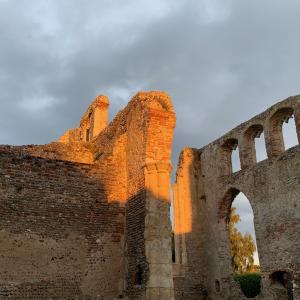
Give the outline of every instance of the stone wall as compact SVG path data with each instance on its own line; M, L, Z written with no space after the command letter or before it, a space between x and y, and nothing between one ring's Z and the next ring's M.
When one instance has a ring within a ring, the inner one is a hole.
M295 299L299 298L299 289L300 251L300 204L300 147L297 146L287 151L284 150L282 131L282 123L293 115L300 142L300 97L292 97L275 105L263 113L240 125L221 138L201 149L186 149L182 152L178 168L176 184L174 186L174 200L176 255L176 271L174 281L177 299L199 299L207 297L214 299L243 299L243 295L232 278L231 261L227 226L231 203L239 192L243 192L249 200L253 210L257 244L263 278L263 287L260 299L273 299L277 286L281 284L272 280L274 272L278 271L286 273L295 286L294 295ZM254 138L264 131L268 160L256 163ZM232 174L231 152L238 145L242 170Z
M0 149L0 171L1 175L0 188L1 197L0 242L0 299L103 299L111 299L119 294L119 283L123 275L123 256L121 244L124 239L124 219L125 209L117 202L108 202L104 187L99 176L98 167L92 165L21 155L11 149L5 147Z
M111 299L127 297L131 299L173 299L173 287L171 251L170 200L171 147L175 122L175 115L171 101L167 94L159 92L138 93L107 127L107 119L109 100L104 96L97 97L87 110L80 122L79 127L67 131L57 142L40 146L33 145L16 147L2 146L0 150L0 185L1 189L0 204L2 208L0 250L0 299Z
M232 278L227 227L231 204L238 192L243 192L248 198L253 208L257 242L263 277L263 289L259 299L271 299L275 295L287 293L281 282L287 279L295 285L294 298L299 298L300 211L299 207L300 183L300 150L299 145L285 152L282 134L282 123L294 115L298 137L300 141L300 97L292 97L270 108L202 149L185 148L180 155L176 182L173 187L176 257L173 265L171 255L170 196L171 149L176 118L170 97L165 92L143 92L134 96L125 108L117 114L111 123L107 124L109 100L104 96L97 97L83 116L78 127L67 131L58 141L46 145L0 146L0 298L20 300L27 299L175 299L244 299L242 292ZM264 131L268 159L257 164L254 139ZM242 171L232 173L231 153L237 145L239 149Z
M131 299L173 299L173 287L171 253L170 198L170 167L171 147L175 122L175 115L171 101L167 94L158 92L138 93L133 99L132 99L124 110L120 112L105 130L95 139L95 163L101 165L104 161L109 167L110 178L126 178L126 184L121 188L126 209L125 253L126 265L126 294ZM121 183L118 189L109 190L110 195L120 190Z

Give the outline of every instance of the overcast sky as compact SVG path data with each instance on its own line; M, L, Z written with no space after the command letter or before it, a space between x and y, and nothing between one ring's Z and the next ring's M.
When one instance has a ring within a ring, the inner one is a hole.
M111 100L110 118L127 103L130 97L141 90L165 90L171 95L177 114L177 126L175 134L173 161L176 165L179 151L186 146L201 147L280 100L299 93L300 84L300 0L293 0L148 0L52 0L0 0L0 125L0 144L40 144L55 140L68 128L75 127L84 111L97 94L106 94Z

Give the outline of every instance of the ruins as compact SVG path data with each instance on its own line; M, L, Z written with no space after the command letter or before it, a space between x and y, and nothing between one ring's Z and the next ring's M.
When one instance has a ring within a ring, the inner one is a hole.
M83 299L87 300L132 299L188 300L201 299L246 299L237 283L233 281L227 224L232 201L241 192L247 196L253 209L257 244L262 274L262 291L255 299L289 299L290 293L285 282L290 281L294 299L300 299L300 146L285 150L282 132L282 123L293 117L300 143L300 96L291 97L273 106L261 114L242 124L202 149L184 148L180 154L175 183L171 188L171 149L176 120L175 112L170 98L165 92L140 92L133 97L125 108L108 124L109 99L105 96L97 96L82 118L78 128L68 130L58 141L45 145L10 146L4 145L0 147L0 210L0 299ZM254 140L263 132L268 158L257 164ZM175 260L172 262L170 207L172 193L174 209ZM238 145L241 168L237 173L232 171L231 153Z

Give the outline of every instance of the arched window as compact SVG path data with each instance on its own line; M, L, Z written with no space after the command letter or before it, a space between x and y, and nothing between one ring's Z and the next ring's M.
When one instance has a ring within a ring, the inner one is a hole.
M270 117L269 125L268 148L268 156L270 157L277 156L284 152L291 144L298 144L295 125L294 120L293 122L289 121L293 116L294 113L293 108L288 107L286 108L282 108L275 112L271 118ZM285 123L290 123L291 128L287 127L283 129L283 125ZM283 134L283 130L284 130L286 137L284 141ZM286 132L287 131L290 133L286 134Z
M268 158L265 143L265 137L264 132L260 132L262 133L254 139L255 143L256 155L256 162L259 162L264 160Z
M265 144L264 133L263 135L264 130L263 126L259 124L257 124L250 126L245 132L243 138L243 143L242 156L241 154L242 160L242 167L248 167L253 165L262 160L267 158Z
M238 143L237 139L232 138L227 140L226 140L221 147L221 150L220 163L222 166L222 170L223 174L221 175L229 175L239 170L240 168L240 164L238 147Z
M228 268L231 264L232 273L238 275L239 279L245 272L258 272L260 271L258 254L257 251L253 211L250 203L246 196L237 189L231 187L225 195L220 204L219 209L219 223L225 232L223 233L224 241L220 250L222 254L222 259L224 259L223 253L228 253L227 262ZM258 273L257 277L258 279L256 283L258 287L254 290L258 293L251 296L254 297L260 292L260 277ZM241 283L241 288L246 297L251 297L245 289L244 291L242 284ZM235 275L234 278L240 282Z
M241 166L239 154L239 148L238 146L234 149L233 150L231 156L232 167L232 171L233 173L237 172L241 170Z
M240 192L234 199L232 203L232 208L235 209L235 213L240 217L240 221L236 223L236 227L239 232L243 235L250 234L253 240L256 249L254 253L254 263L253 268L248 271L252 271L256 268L257 270L259 267L259 259L257 250L256 239L254 223L254 216L252 208L250 203L246 196L242 193Z
M297 145L298 145L298 141L297 134L296 126L293 115L292 115L288 118L286 118L282 126L283 138L284 146L285 150L286 150Z

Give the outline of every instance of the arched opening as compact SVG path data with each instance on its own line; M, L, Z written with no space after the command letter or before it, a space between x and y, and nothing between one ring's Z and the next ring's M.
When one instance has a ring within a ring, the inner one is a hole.
M291 116L287 117L284 122L282 126L283 137L283 141L285 150L286 150L297 145L298 145L298 140L296 126L295 122L294 117L292 114Z
M225 228L227 236L227 246L228 260L230 261L231 271L235 280L240 284L241 289L246 297L251 298L257 296L260 292L260 284L261 278L260 274L259 259L257 251L255 230L254 223L254 214L250 203L246 196L238 190L232 187L225 195L219 207L219 216L221 224L225 224Z
M220 162L222 166L222 169L223 175L229 175L241 169L240 163L238 147L238 140L233 138L227 140L222 144L221 149L221 153Z
M241 166L239 154L239 148L238 146L232 151L231 155L232 167L232 171L233 173L237 172L241 170Z
M272 292L276 298L281 299L294 299L293 296L293 280L292 275L288 272L280 270L273 272L270 276L271 285L270 287Z
M254 222L254 216L252 208L250 203L246 196L241 192L234 198L231 207L231 214L234 209L235 215L239 216L239 221L236 222L235 227L242 235L246 236L250 236L254 243L255 249L253 257L253 262L245 261L245 264L243 272L250 272L259 271L259 259L257 249L255 229Z
M264 135L264 129L262 125L260 124L256 124L251 126L245 131L243 138L242 164L242 167L248 167L253 165L262 160L266 159L267 157Z
M287 107L286 108L282 108L277 111L273 115L270 119L269 125L268 148L268 156L271 157L280 155L282 153L292 145L298 144L297 131L296 132L295 122L289 122L289 120L293 118L294 111L293 108ZM290 123L287 127L282 125ZM285 134L285 140L284 136Z
M265 136L263 130L258 137L257 135L254 140L255 141L256 157L256 162L259 162L264 160L268 158L266 149L265 140Z

